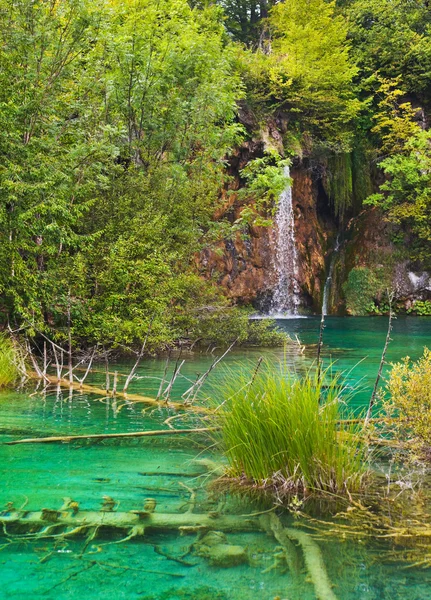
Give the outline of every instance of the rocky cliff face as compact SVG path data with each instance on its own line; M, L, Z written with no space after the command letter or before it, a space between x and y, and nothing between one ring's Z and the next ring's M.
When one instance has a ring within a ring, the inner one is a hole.
M370 299L377 309L384 304L385 289L389 288L395 291L395 299L400 310L408 310L416 300L431 300L431 277L420 265L412 263L392 242L394 231L377 209L364 210L341 226L335 217L323 184L325 177L325 162L294 159L291 169L296 244L299 262L298 281L301 292L301 306L304 312L321 312L325 282L332 262L332 279L328 291L327 314L342 314L352 312L346 304L345 285L354 269L365 268L379 281L374 294ZM202 252L197 263L203 276L215 279L234 303L252 305L262 313L269 309L277 278L275 265L276 249L276 227L249 226L247 232L237 232L233 238L226 239L216 247ZM217 211L216 218L226 218L233 223L238 219L244 206L237 192L247 183L241 177L241 171L249 161L262 156L266 149L274 148L283 155L280 131L284 128L278 124L269 124L267 129L257 139L244 143L231 159L229 169L231 181L225 192L222 207ZM336 254L332 253L339 233L340 247ZM356 294L363 294L360 288Z
M335 259L329 302L329 312L335 314L343 314L347 311L343 287L348 280L349 276L355 269L366 268L375 278L375 291L369 298L378 304L387 303L387 290L394 292L394 301L398 310L402 311L411 309L415 301L431 300L431 275L424 270L422 265L409 260L407 248L402 249L391 241L396 233L396 229L386 221L380 211L374 208L362 211L357 217L351 219L344 229L342 243Z
M205 250L200 257L200 268L204 273L217 279L218 283L224 287L229 297L237 303L250 304L263 311L268 307L276 281L276 273L274 261L275 253L276 234L274 226L265 227L251 226L245 235L238 232L233 239L227 239L214 250ZM334 226L327 220L318 214L318 204L328 202L325 198L319 198L319 193L324 196L310 166L306 163L297 161L291 168L291 175L293 182L293 206L295 218L295 232L299 263L298 281L301 291L301 304L306 308L319 311L321 303L326 270L325 264L328 242L332 240L334 233ZM231 162L230 168L233 179L227 199L216 217L226 217L233 221L239 218L243 205L234 192L240 188L243 183L239 173L249 160L263 153L265 142L249 142L242 147Z

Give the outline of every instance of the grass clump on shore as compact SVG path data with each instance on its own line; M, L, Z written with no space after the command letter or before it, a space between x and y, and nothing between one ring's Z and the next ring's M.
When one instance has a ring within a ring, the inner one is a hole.
M16 351L10 339L5 334L0 334L0 389L14 384L18 378L19 374L17 363Z
M301 377L291 374L282 367L275 372L265 368L250 382L246 377L228 379L223 387L224 402L219 412L222 445L229 462L229 477L243 485L272 492L278 500L283 501L293 494L304 496L345 496L359 492L363 486L368 473L367 462L367 449L362 443L354 425L340 424L341 397L343 390L336 379L325 373L321 380L311 372Z

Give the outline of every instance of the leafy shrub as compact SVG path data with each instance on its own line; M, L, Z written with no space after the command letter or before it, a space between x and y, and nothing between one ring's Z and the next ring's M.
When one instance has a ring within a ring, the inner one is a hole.
M6 387L12 385L17 380L19 372L18 371L16 359L16 351L10 339L4 335L0 335L0 388Z
M257 320L250 319L250 310L234 307L210 307L200 312L192 331L203 347L212 344L225 346L237 339L237 345L252 346L281 346L290 342L289 336L275 326L275 322L267 319Z
M411 308L406 311L410 314L415 314L421 316L431 316L431 301L424 301L416 300Z
M279 499L288 498L290 494L342 494L356 492L360 489L366 472L365 451L352 425L347 429L339 425L342 390L334 377L323 384L316 375L308 374L301 378L287 372L282 368L273 373L266 364L251 383L245 375L239 378L237 373L228 378L221 391L225 401L219 412L221 431L221 442L229 462L229 475L251 486L267 490L272 490Z
M431 351L425 347L423 355L418 361L414 362L409 357L405 357L401 362L392 365L387 385L388 398L384 405L391 429L398 438L409 443L415 449L422 453L430 455L431 449Z

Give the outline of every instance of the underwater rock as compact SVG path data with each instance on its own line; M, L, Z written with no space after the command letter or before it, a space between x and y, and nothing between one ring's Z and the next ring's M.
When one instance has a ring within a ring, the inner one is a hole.
M207 555L208 561L213 566L228 568L249 562L248 561L248 556L246 550L242 546L227 544L220 544L213 547L211 547Z
M220 544L227 544L227 540L226 536L223 532L217 531L210 531L204 535L201 539L199 543L200 545L207 546L211 547Z
M243 564L248 562L248 554L244 547L227 543L227 539L224 533L216 531L211 531L202 537L200 541L195 544L195 550L196 554L205 558L209 561L210 565L220 567L227 568Z

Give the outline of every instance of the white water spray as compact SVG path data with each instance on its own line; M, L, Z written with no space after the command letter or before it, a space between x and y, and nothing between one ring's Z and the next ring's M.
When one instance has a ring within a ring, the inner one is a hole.
M277 284L274 290L272 302L269 314L272 316L293 316L297 315L299 303L299 295L300 291L298 283L298 259L295 238L295 230L294 215L292 201L292 189L290 179L290 170L287 165L284 170L285 177L289 178L289 182L281 194L279 200L275 219L277 240L276 238L276 262Z

